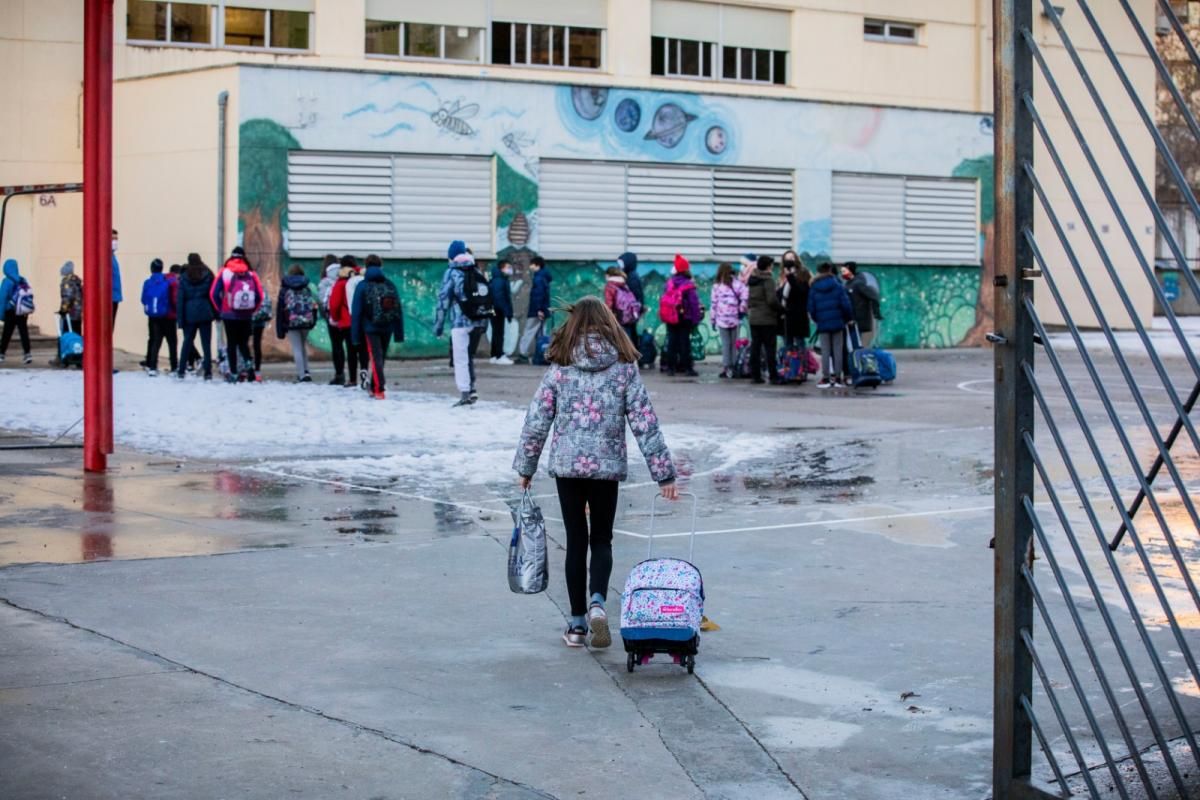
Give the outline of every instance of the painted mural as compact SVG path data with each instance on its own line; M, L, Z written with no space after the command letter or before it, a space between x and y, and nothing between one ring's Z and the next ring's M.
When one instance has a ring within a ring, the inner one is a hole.
M492 252L515 260L523 286L524 267L539 248L538 175L540 159L589 159L793 169L796 179L796 248L810 265L826 259L831 247L831 184L833 171L973 176L984 182L981 236L990 239L991 136L979 115L623 89L343 72L243 67L240 100L239 225L247 251L276 284L281 263L302 263L314 280L319 277L316 262L287 257L286 154L288 149L490 156L495 164L495 241L469 243L478 253ZM990 322L990 280L981 280L979 266L941 267L870 265L884 289L882 341L892 347L941 347L977 343ZM396 353L415 356L441 355L447 347L432 336L435 297L445 264L438 259L389 261L384 268L397 283L405 301L408 340ZM619 254L611 253L594 262L551 262L557 305L603 290L603 269ZM653 296L660 290L668 265L645 263L646 285ZM716 262L695 263L702 296L707 297ZM313 336L314 346L328 347L322 334ZM518 313L523 307L526 290L517 294Z

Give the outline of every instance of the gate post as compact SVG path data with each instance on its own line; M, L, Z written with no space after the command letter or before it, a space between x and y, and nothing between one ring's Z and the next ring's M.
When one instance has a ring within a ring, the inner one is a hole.
M1033 493L1033 462L1022 441L1025 433L1033 434L1033 391L1021 365L1033 362L1033 327L1024 303L1034 290L1024 271L1032 267L1032 254L1023 232L1033 227L1033 190L1022 165L1033 161L1033 125L1021 98L1032 91L1032 55L1021 38L1021 30L1032 30L1033 0L997 0L993 3L995 150L995 297L994 375L995 513L993 798L1000 800L1027 795L1033 746L1031 723L1021 706L1021 697L1032 699L1032 659L1020 640L1021 629L1032 629L1033 598L1020 573L1032 550L1032 527L1021 501Z

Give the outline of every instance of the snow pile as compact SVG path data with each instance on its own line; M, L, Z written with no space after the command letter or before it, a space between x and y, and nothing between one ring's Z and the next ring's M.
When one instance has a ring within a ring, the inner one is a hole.
M1155 352L1161 357L1184 357L1184 349L1165 316L1155 317L1147 333ZM1190 351L1200 357L1200 317L1176 317ZM1146 349L1140 336L1134 331L1114 332L1114 338L1123 355L1130 356L1145 355ZM1088 352L1111 355L1111 350L1103 331L1089 330L1079 334ZM1076 347L1070 333L1060 332L1051 334L1050 339L1057 352L1073 352Z
M390 391L386 402L373 401L362 391L332 386L275 382L238 386L166 377L150 378L139 372L114 375L114 440L120 447L178 457L255 462L265 468L299 474L380 481L405 479L427 481L453 479L479 483L508 478L525 411L498 403L480 403L469 409L453 409L449 397ZM56 437L82 417L82 377L80 372L17 369L0 371L0 427ZM678 462L693 470L727 469L745 458L761 458L786 443L784 437L734 433L689 425L665 426L665 433ZM644 477L645 469L630 438L631 476ZM80 425L71 432L77 438L82 430Z

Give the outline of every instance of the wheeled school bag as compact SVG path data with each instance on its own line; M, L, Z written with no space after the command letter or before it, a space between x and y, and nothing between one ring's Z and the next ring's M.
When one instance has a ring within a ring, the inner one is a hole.
M640 368L645 369L653 368L658 357L658 348L652 333L648 331L644 331L640 336L639 347L639 359L638 363Z
M535 347L532 362L535 366L548 366L549 363L545 354L551 342L551 337L548 330L546 321L542 321L539 325L538 333L535 340Z
M63 367L82 366L83 342L81 335L73 329L70 318L65 315L60 315L59 360Z
M627 655L627 670L632 673L636 666L647 664L656 653L668 654L691 674L694 670L705 600L702 575L693 563L698 502L694 494L682 493L692 499L692 519L688 561L672 558L653 558L654 521L658 495L652 502L647 559L633 567L626 581L622 597L620 632Z
M848 339L853 349L848 360L848 366L852 387L856 389L865 388L876 388L883 383L882 370L880 364L880 351L873 348L865 348L860 346L860 340L856 328L850 328ZM892 364L892 373L894 378L894 358ZM892 358L887 353L887 358Z
M875 347L874 350L881 381L886 384L894 382L897 377L897 366L895 357L888 351Z
M737 339L735 343L734 356L733 377L739 379L748 379L752 377L750 366L750 359L751 355L749 339Z
M801 350L791 349L780 353L777 373L780 380L787 382L802 382L806 379L805 360Z

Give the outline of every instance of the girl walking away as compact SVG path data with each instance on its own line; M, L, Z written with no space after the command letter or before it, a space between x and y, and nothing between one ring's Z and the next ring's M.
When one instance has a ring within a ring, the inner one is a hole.
M180 283L177 307L178 323L183 332L182 350L177 374L180 379L185 377L188 363L193 359L195 352L195 336L199 333L203 357L202 365L204 380L212 380L211 342L212 338L212 324L216 317L216 312L210 298L214 280L213 273L201 260L198 254L193 253L188 255L188 263Z
M509 365L514 364L505 351L505 327L513 320L513 304L510 280L513 270L511 262L506 259L500 259L493 265L491 278L489 284L495 314L491 320L490 364Z
M330 313L330 299L333 288L337 280L340 267L337 256L328 253L323 259L322 270L322 276L317 289L320 316L324 319L331 346L331 350L335 374L329 385L342 385L345 381L345 349L340 338L340 330L334 326Z
M224 326L227 343L230 373L229 382L255 381L255 374L250 345L254 315L264 301L264 291L258 276L251 270L242 247L235 247L213 284L210 295L211 304L218 309ZM239 355L242 359L241 371L238 366Z
M722 370L720 378L734 378L735 344L742 320L748 312L748 290L746 284L736 278L732 263L724 262L719 265L713 286L710 301L712 312L712 324L719 337L722 349Z
M638 256L632 252L625 252L618 257L616 265L622 269L626 278L626 285L638 303L642 314L646 311L646 304L642 280L638 272ZM637 319L632 323L627 324L622 321L622 326L626 329L635 345L639 345L639 337L637 327ZM621 321L620 314L617 321Z
M282 280L275 317L275 327L278 338L287 339L292 349L297 382L311 382L306 346L309 333L316 324L318 316L317 304L302 266L294 263Z
M845 326L854 318L849 297L838 277L833 272L833 265L825 261L818 268L818 275L811 285L808 302L808 312L817 327L822 358L822 378L817 387L824 389L842 387L841 376L843 372L843 353L845 342Z
M4 362L6 353L14 331L18 332L23 352L23 364L27 365L32 363L31 343L28 328L28 316L33 310L33 295L29 285L19 273L17 260L8 259L3 262L3 278L0 282L0 308L3 312L4 331L0 338L0 363Z
M474 354L484 331L494 310L490 301L490 291L480 295L478 285L481 279L477 271L474 259L462 240L454 240L448 247L449 266L444 274L439 294L439 302L435 324L435 335L440 339L444 334L445 322L450 321L455 382L461 397L454 407L468 406L478 401L475 386Z
M810 272L800 264L798 257L794 251L786 251L783 256L783 270L778 295L784 310L782 318L784 345L785 349L804 351L811 332L810 320L808 314L808 295L812 277Z
M667 324L668 336L665 359L668 374L673 376L679 373L693 377L698 375L694 369L691 352L691 335L693 328L703 320L703 309L699 301L698 292L690 271L690 264L681 254L675 254L672 274L666 283L659 307L660 320Z
M772 271L773 259L768 255L758 257L755 271L751 274L747 282L748 296L748 311L751 333L751 345L750 366L753 382L759 384L763 383L762 371L765 366L772 384L782 383L776 372L776 347L777 325L782 307L776 292L776 286Z
M677 500L676 471L636 363L640 355L612 313L599 298L586 297L569 309L567 322L555 333L546 356L551 363L529 408L513 465L523 489L529 489L551 427L555 429L550 448L548 472L556 481L567 538L565 573L571 608L569 624L562 638L570 648L584 646L590 628L592 647L607 647L612 642L604 606L612 567L612 536L620 482L627 478L626 421L633 433L653 479L659 484L663 497ZM590 582L587 560L589 545L591 550Z
M336 281L331 288L329 298L329 317L331 340L333 350L337 383L347 387L355 387L359 368L358 348L353 345L350 332L352 323L350 298L347 292L348 281L356 274L357 263L352 256L347 255L341 259ZM349 367L344 376L340 365Z
M352 340L356 346L365 348L370 379L370 389L372 397L379 400L385 399L385 379L384 368L388 349L392 341L404 342L403 309L399 293L394 283L384 276L381 259L374 255L366 257L367 268L362 283L354 294L352 312Z

